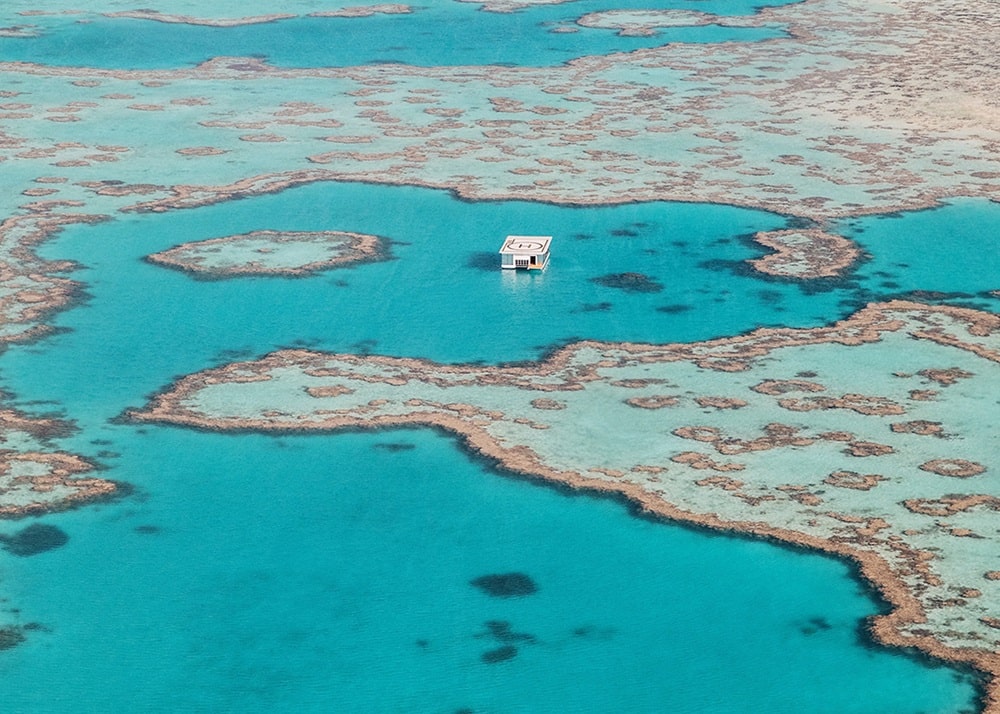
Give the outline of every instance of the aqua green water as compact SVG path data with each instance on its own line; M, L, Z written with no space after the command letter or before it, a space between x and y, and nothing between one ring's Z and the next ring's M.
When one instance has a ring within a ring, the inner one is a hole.
M972 687L947 668L928 669L911 660L859 645L856 627L873 606L838 562L748 541L712 536L634 518L615 502L573 496L495 475L463 457L449 440L425 431L312 438L230 437L157 429L142 434L117 428L107 433L123 452L113 472L138 482L143 498L45 520L66 529L72 539L65 548L5 567L4 586L26 617L51 628L0 658L6 712L233 711L453 712L465 707L482 712L954 712L968 705ZM522 571L538 584L537 594L511 599L491 598L468 584L479 575ZM506 621L512 634L525 635L513 660L486 664L482 654L502 646L486 623Z
M1000 205L985 200L953 199L943 207L916 212L868 217L844 222L839 228L844 235L857 241L870 254L857 272L858 288L873 295L892 295L913 296L915 292L920 298L1000 312L1000 296L996 295L1000 273Z
M721 537L635 518L620 504L510 479L466 458L452 439L426 431L294 437L233 436L118 424L112 419L178 374L296 342L331 349L493 362L538 357L544 346L576 335L616 340L687 340L742 332L760 324L816 324L836 319L858 295L850 281L813 295L787 283L758 281L737 268L753 251L738 236L785 224L779 216L727 207L659 204L580 210L525 203L466 203L427 189L318 184L275 195L167 215L132 216L101 226L72 228L43 248L44 255L78 260L91 297L56 321L66 332L7 353L0 364L2 384L25 409L60 409L82 429L60 446L101 459L109 477L136 484L137 494L120 502L43 518L71 536L64 547L26 559L0 553L0 585L8 602L2 621L43 624L25 643L0 655L5 712L205 711L484 712L955 712L974 706L975 686L965 675L863 644L858 627L877 607L841 562L746 540ZM395 239L394 260L297 279L200 280L142 262L142 256L180 242L240 232L253 228L353 230ZM502 275L494 255L505 232L538 232L556 235L552 266L542 275ZM522 598L494 599L469 585L479 575L522 572L537 582L539 592ZM631 293L592 282L591 278L622 271L642 272L663 285L661 292ZM513 658L488 664L482 655L506 645L517 647Z
M619 37L617 31L577 27L574 20L588 13L609 9L609 5L593 0L536 7L513 13L484 12L476 5L449 0L416 6L410 15L375 15L367 18L293 18L271 23L222 28L92 16L83 25L75 18L47 17L31 19L41 32L36 38L0 38L0 57L4 60L38 62L50 65L100 67L122 69L168 68L196 64L218 56L262 56L276 66L297 67L347 66L376 63L398 63L421 66L512 64L520 66L553 66L577 57L665 45L671 42L697 43L759 40L783 36L781 27L731 28L714 25L663 29L648 37ZM750 2L674 2L670 7L731 16L752 14L756 6ZM650 4L635 0L616 1L614 9L648 9ZM576 27L573 33L553 32L554 27ZM14 18L9 21L23 23L25 18Z
M42 247L41 255L73 259L87 267L72 276L88 285L93 296L78 310L58 316L55 323L72 331L47 340L33 360L44 360L45 384L53 398L83 400L87 391L121 409L135 405L137 395L160 389L168 376L194 371L234 350L253 356L284 346L305 344L330 351L367 351L451 362L485 360L492 363L537 358L555 344L583 337L613 341L689 341L736 334L764 325L820 325L839 318L854 308L850 289L808 294L792 283L765 283L746 274L744 259L758 255L739 236L785 226L784 218L763 212L709 205L656 203L600 208L572 208L525 202L468 203L430 189L349 184L316 184L269 196L176 213L123 216L113 223L68 229L59 239ZM267 228L277 230L343 230L381 235L393 241L392 260L322 273L304 279L251 278L223 281L194 280L186 274L142 262L144 256L179 243ZM508 232L554 235L552 269L538 275L498 271L498 250ZM646 274L662 287L657 292L632 292L603 285L593 279L625 272ZM6 370L21 369L19 354L6 359ZM113 380L106 379L108 363L117 363ZM38 361L23 370L38 372ZM64 350L79 356L67 361Z
M653 204L595 209L558 208L528 203L461 203L438 191L353 185L317 185L277 195L163 216L127 216L98 227L71 229L42 249L47 256L79 260L90 297L55 320L62 333L2 355L0 383L24 410L61 412L81 429L58 445L100 460L107 476L134 484L137 492L122 501L39 519L68 533L67 545L26 559L0 552L0 624L39 623L22 646L0 652L0 684L4 712L259 711L476 712L954 712L974 707L976 687L965 675L864 644L860 622L878 608L843 564L829 559L636 519L620 504L512 480L466 457L452 439L427 431L293 437L231 436L118 424L113 418L180 374L287 345L487 363L538 358L549 346L577 337L658 342L706 339L769 325L809 326L835 321L869 299L936 289L929 299L994 306L997 207L977 201L895 219L866 219L845 227L872 255L850 279L807 287L750 276L742 261L758 254L745 235L786 225L777 215L716 206ZM620 38L611 30L551 31L605 5L585 0L500 16L454 1L416 7L413 15L350 20L302 19L226 30L98 18L32 17L43 33L36 39L0 39L0 59L121 68L174 67L222 55L262 55L275 65L302 67L394 62L426 66L495 63L548 66L576 57L678 42L748 41L778 36L782 29L680 28L645 38ZM142 262L142 256L183 242L260 229L372 231L395 241L392 261L291 280L273 278L207 282ZM494 253L506 233L550 233L557 237L552 267L542 276L500 274ZM521 598L493 599L469 584L477 576L522 571L538 584L538 593ZM593 281L619 272L640 272L663 287L657 292L631 293ZM752 3L717 1L680 5L707 13L750 14ZM482 656L503 646L517 647L512 658L488 664ZM616 9L649 6L625 0Z

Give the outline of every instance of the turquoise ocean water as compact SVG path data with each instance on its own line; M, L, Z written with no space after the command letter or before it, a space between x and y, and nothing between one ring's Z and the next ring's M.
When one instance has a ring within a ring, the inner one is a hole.
M665 45L671 42L755 41L784 35L781 27L729 28L717 25L663 28L650 37L619 37L616 30L577 28L574 20L589 13L611 9L649 9L649 3L642 0L618 0L612 5L595 0L580 0L506 13L482 12L478 5L450 0L414 5L412 14L378 15L367 18L294 18L263 24L224 28L89 16L83 24L75 16L30 18L39 29L38 38L0 38L0 58L56 65L138 69L165 68L196 64L217 56L260 56L279 67L351 66L378 62L428 66L511 64L522 66L549 66L579 57ZM757 6L746 0L706 0L695 3L682 1L665 4L656 9L682 9L728 16L752 15ZM559 27L575 27L577 33L552 32Z
M760 254L746 235L788 225L779 215L720 206L655 203L605 208L571 208L512 202L468 203L436 190L320 183L258 198L164 215L123 215L104 225L70 228L40 249L45 257L76 260L88 296L54 321L62 331L38 343L12 348L0 358L0 384L26 412L58 412L80 426L60 447L95 458L137 490L125 500L37 519L70 535L66 546L30 557L0 553L0 623L37 624L24 644L0 653L4 712L230 711L235 712L789 712L949 713L974 708L976 685L965 673L867 644L860 625L880 607L844 564L833 559L636 518L616 500L575 495L503 475L464 454L454 439L428 430L305 436L224 435L117 423L114 418L181 374L286 346L494 363L538 358L553 346L575 338L667 342L733 335L764 325L813 326L842 318L867 300L933 289L930 299L997 309L988 276L997 274L1000 205L971 201L895 218L870 218L843 225L871 254L852 276L811 287L753 276L741 261ZM265 228L285 230L345 230L380 234L393 241L391 260L294 279L259 278L207 281L146 263L142 257L180 243ZM494 254L506 233L556 235L552 266L542 275L501 274ZM518 598L494 598L469 583L478 576L518 572L533 579L538 592ZM593 280L622 272L643 273L658 290L631 292ZM145 33L190 31L156 23L135 23ZM285 23L257 27L262 44ZM4 523L0 533L13 533L25 523Z
M59 409L82 427L63 447L101 458L110 476L136 485L135 497L41 520L69 533L68 545L27 559L1 555L4 594L18 611L5 618L46 627L0 658L12 711L424 711L955 712L973 706L976 687L966 675L865 644L861 620L879 609L844 564L831 559L635 518L614 500L573 495L501 475L464 455L453 439L426 430L274 438L111 423L113 418L180 373L289 345L486 362L538 358L548 346L577 335L613 340L690 340L746 331L759 324L820 324L848 314L884 265L876 252L855 277L813 295L794 284L761 281L738 270L739 262L758 253L739 236L787 223L773 214L718 206L663 203L577 210L530 203L468 203L428 189L321 183L269 196L171 214L134 215L101 226L72 228L42 248L44 256L76 259L90 297L56 321L63 333L11 351L2 360L2 383L26 410ZM143 256L176 244L255 228L310 230L328 228L378 233L394 240L392 260L303 277L206 281L143 262ZM507 275L496 269L497 238L511 219L559 235L552 266L542 275ZM881 225L904 224L910 238L947 226L956 245L964 238L947 217L967 210L1000 224L998 207L971 202L892 220L867 219L859 240ZM534 595L498 600L469 585L479 575L524 572L539 586ZM664 285L660 292L630 293L591 279L627 269ZM444 271L433 246L449 231L462 236ZM505 646L517 649L511 660L483 661Z

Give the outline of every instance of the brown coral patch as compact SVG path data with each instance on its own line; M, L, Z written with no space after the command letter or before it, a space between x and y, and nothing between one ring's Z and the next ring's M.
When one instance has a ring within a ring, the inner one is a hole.
M562 410L566 408L566 403L555 400L546 398L538 398L531 401L531 406L537 409L544 410Z
M946 529L949 534L956 537L963 537L980 538L983 536L980 536L970 529L957 527L948 527Z
M309 14L308 17L328 17L355 18L368 17L378 14L408 14L412 12L411 6L405 4L391 3L379 4L345 7L339 10L321 11L317 11Z
M943 429L941 423L925 420L913 420L904 422L897 422L890 425L891 430L896 433L906 433L927 436L931 436L944 437Z
M823 502L823 498L816 494L809 492L797 492L789 494L789 498L803 505L814 507L821 505Z
M833 472L823 479L824 483L837 487L858 490L867 491L877 486L879 482L886 480L884 476L876 474L862 474L852 471L845 470Z
M975 375L956 367L941 369L925 369L918 372L922 376L937 383L943 387L951 386L961 379L969 378Z
M284 142L285 138L279 135L271 133L266 133L264 134L257 134L241 135L239 138L240 141L255 143L277 143Z
M176 150L176 153L185 156L215 156L227 153L225 150L209 146L199 146L197 147L187 147Z
M817 229L788 230L757 232L753 238L758 243L776 252L750 262L755 269L769 275L802 279L812 279L824 277L834 277L840 275L858 259L860 252L856 244L844 237Z
M745 469L745 465L735 462L721 463L704 454L689 451L679 453L671 457L671 461L687 465L698 470L711 470L721 472L727 472L740 471Z
M802 379L765 379L764 381L751 387L753 391L775 397L792 392L825 392L827 388L820 384Z
M113 181L88 181L86 182L80 182L79 185L92 189L99 195L103 196L122 197L133 195L147 195L161 192L166 190L164 186L153 184L129 184Z
M737 492L743 488L744 482L729 477L721 476L711 476L699 480L694 483L701 487L716 487L726 491Z
M891 446L874 442L858 441L849 443L845 452L855 457L865 457L886 455L895 452L895 449Z
M830 432L823 432L818 435L819 438L827 441L842 442L850 442L855 439L855 435L849 432L843 431L832 431Z
M654 378L635 378L633 379L627 379L613 380L609 382L610 385L618 388L631 389L640 389L664 383L666 380Z
M704 426L688 426L675 428L672 433L679 437L712 444L719 453L730 455L756 451L764 451L780 447L797 446L807 446L815 442L814 438L799 436L797 428L779 423L770 423L763 428L764 436L748 440L725 436L722 431L714 427Z
M845 394L839 398L827 397L812 397L800 399L783 399L778 402L781 407L791 411L804 412L820 409L846 409L865 415L897 415L905 413L905 408L885 397L857 394Z
M631 406L644 409L653 410L676 406L679 402L678 397L667 395L655 395L644 397L632 397L625 400L625 403Z
M767 379L751 387L752 391L772 396L778 396L793 392L820 392L825 391L825 387L815 382L797 379L780 380L776 379Z
M311 396L317 398L333 398L354 393L356 391L343 385L328 385L324 386L315 386L306 388L306 392Z
M388 241L378 236L337 231L327 231L315 232L260 230L247 233L186 243L146 257L149 262L189 272L204 274L217 278L231 277L245 275L271 275L302 276L318 271L347 265L386 259L388 255ZM268 244L268 248L260 248L258 252L279 250L282 246L298 243L337 244L342 248L324 258L298 265L278 266L269 266L250 260L238 263L212 265L204 260L205 253L224 245L238 244L248 241L262 241Z
M1000 498L993 496L980 494L976 495L966 495L950 494L937 499L914 498L905 500L902 504L911 512L934 517L944 517L967 511L979 506L984 506L996 511L1000 511Z
M922 464L918 467L922 470L944 476L962 478L967 478L979 475L985 472L986 468L981 464L971 461L963 459L933 459Z
M213 27L234 27L238 26L273 22L277 20L293 18L292 14L272 14L234 18L201 18L188 15L163 13L152 9L137 9L124 11L105 13L105 17L116 18L124 18L156 21L166 23L197 25ZM152 83L142 83L147 86Z
M707 426L686 426L676 428L671 433L682 438L689 439L706 443L713 443L719 441L723 438L721 431L715 427Z
M725 409L738 409L747 406L748 403L744 400L738 398L715 396L703 396L695 398L695 401L698 405L706 408Z
M94 465L81 457L63 452L48 453L25 452L0 455L0 477L7 477L15 463L28 463L40 465L45 468L45 473L31 476L17 476L8 479L4 491L23 491L39 494L38 498L25 502L19 501L15 503L5 502L0 496L0 518L17 518L64 510L86 502L110 498L122 492L122 485L114 482L84 475L94 470ZM66 493L57 497L44 496L57 489Z

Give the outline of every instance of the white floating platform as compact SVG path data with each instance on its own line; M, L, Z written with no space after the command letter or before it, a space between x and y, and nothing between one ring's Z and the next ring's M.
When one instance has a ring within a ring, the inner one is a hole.
M509 235L499 252L501 256L501 269L517 269L540 270L546 267L550 256L550 250L551 236L525 236Z

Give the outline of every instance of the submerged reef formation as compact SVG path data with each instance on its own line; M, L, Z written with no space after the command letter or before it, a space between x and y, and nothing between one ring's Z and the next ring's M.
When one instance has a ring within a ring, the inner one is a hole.
M523 597L534 594L537 590L537 585L530 577L522 573L508 573L484 575L471 580L470 584L490 596L501 598Z
M287 232L263 230L249 233L182 244L171 249L147 256L147 260L154 263L212 277L229 277L243 275L269 275L302 276L326 269L375 260L384 259L388 252L385 240L371 235L333 231L311 232Z
M715 24L725 26L753 26L761 23L753 17L725 17L696 11L678 10L608 10L589 14L579 18L576 22L583 27L605 29L616 29L621 36L642 36L655 35L658 29L669 27L686 27Z
M237 26L264 23L295 17L295 15L284 13L221 19L217 18L203 18L190 15L183 15L163 13L152 9L141 9L116 12L105 13L106 17L146 20L151 20L168 23L200 25L205 25L215 27L233 27Z
M11 649L24 642L26 638L23 632L24 628L15 626L0 626L0 651Z
M22 529L11 535L0 534L0 548L14 555L21 557L28 557L61 547L69 540L68 535L58 527L34 523Z
M458 434L470 449L514 472L573 487L622 494L655 515L720 529L766 537L850 557L894 609L871 622L872 633L883 643L912 647L1000 675L1000 636L990 622L1000 614L1000 581L991 578L997 545L994 508L1000 489L991 475L1000 469L995 441L980 419L994 407L1000 370L1000 317L979 311L896 301L871 305L836 325L812 329L773 328L711 342L657 345L580 342L566 347L539 364L498 367L435 364L421 360L290 350L186 376L128 416L132 419L224 431L303 432L358 428L433 426Z
M310 17L343 17L347 18L356 17L366 17L378 14L408 14L412 12L412 7L406 4L392 3L382 3L378 4L351 6L336 10L320 11L314 12L309 14Z
M66 509L84 503L111 497L119 493L120 485L114 482L88 475L96 469L94 464L80 456L67 453L26 452L14 453L0 453L0 518L13 518Z
M10 217L0 222L0 344L32 340L50 332L43 321L55 311L72 303L79 291L79 284L57 274L74 266L64 261L46 261L39 258L34 251L36 245L61 230L63 226L76 223L96 223L104 220L105 216L66 212L82 204L65 202L53 205L27 205L27 214Z
M839 276L860 258L860 252L854 243L838 235L816 229L800 230L790 230L759 232L753 235L754 242L775 251L750 263L759 272L778 277L808 279Z
M94 476L97 466L79 455L52 450L50 440L66 433L69 427L67 423L54 419L29 417L9 409L0 408L0 519L20 517L67 509L86 502L113 497L121 493L122 485L112 481Z

